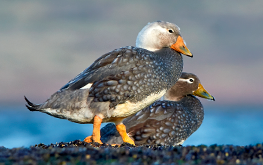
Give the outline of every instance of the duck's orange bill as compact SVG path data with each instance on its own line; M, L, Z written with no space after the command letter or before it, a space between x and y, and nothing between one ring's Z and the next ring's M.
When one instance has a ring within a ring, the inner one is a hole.
M171 48L178 52L188 56L193 57L193 55L190 51L186 46L182 37L180 36L178 36L176 43L173 44L170 48Z
M201 84L202 83L199 83L198 88L197 90L193 92L193 95L198 96L203 98L208 99L215 101L215 98L207 92Z

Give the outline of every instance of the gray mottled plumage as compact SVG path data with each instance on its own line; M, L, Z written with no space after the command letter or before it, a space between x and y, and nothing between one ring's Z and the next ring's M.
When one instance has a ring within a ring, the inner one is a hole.
M165 96L168 100L161 101L157 101L148 107L127 118L122 121L126 126L127 132L129 136L133 139L136 145L145 144L177 145L182 143L193 133L199 128L202 123L204 116L204 112L203 107L201 103L195 96L191 95L194 91L198 89L199 79L193 74L187 73L183 73L181 77L177 83L169 90ZM102 142L110 144L122 144L123 142L115 128L113 124L110 123L101 129L101 138ZM212 96L207 93L206 98L214 100ZM169 101L171 100L179 100L177 101ZM193 82L190 81L191 78Z
M93 102L104 102L109 101L111 108L116 106L117 104L121 104L128 100L132 102L142 101L146 97L153 93L158 93L165 89L167 90L169 87L177 81L182 71L183 63L182 56L178 53L168 48L158 51L154 54L151 52L138 48L132 47L134 54L128 55L124 52L123 57L125 58L116 60L116 65L123 65L127 66L132 64L125 62L132 59L133 67L124 71L120 71L119 74L109 76L101 81L98 81L94 83L90 90L89 96L94 98ZM126 49L123 51L131 51Z

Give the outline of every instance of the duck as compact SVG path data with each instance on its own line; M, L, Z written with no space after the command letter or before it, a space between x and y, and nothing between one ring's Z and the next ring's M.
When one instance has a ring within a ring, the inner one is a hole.
M193 58L193 55L187 47L181 35L179 27L173 23L162 21L156 21L147 24L139 33L136 39L136 46L127 46L116 49L103 55L96 60L87 68L53 94L46 101L41 104L33 104L25 95L26 107L31 111L38 111L62 119L66 119L75 123L88 124L93 124L93 128L92 135L84 139L85 142L102 144L100 132L101 123L108 122L115 123L116 128L124 142L134 145L134 141L127 135L126 128L122 121L127 117L132 115L151 104L165 94L167 90L173 86L179 78L182 72L183 66L182 54Z
M204 109L200 101L196 96L215 101L215 98L207 92L201 83L199 79L195 74L183 72L181 76L174 86L168 90L164 96L164 100L160 100L155 102L146 108L143 109L135 114L124 119L123 123L126 127L128 135L133 139L136 145L169 145L171 146L182 145L186 139L194 133L201 125L203 121L204 117ZM101 129L101 140L105 143L114 145L119 144L117 145L124 144L118 133L111 123L109 123Z

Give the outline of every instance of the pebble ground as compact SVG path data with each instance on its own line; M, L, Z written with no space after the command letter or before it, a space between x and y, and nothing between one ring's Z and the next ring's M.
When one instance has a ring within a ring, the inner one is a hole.
M101 145L97 144L92 144L77 140L76 141L56 143L48 145L42 144L37 144L28 148L15 148L9 149L4 147L0 147L0 165L5 164L28 164L32 165L37 164L37 165L54 164L68 165L72 164L82 165L91 164L108 164L112 165L127 164L135 165L146 164L151 164L155 165L164 164L232 164L245 164L258 165L263 164L262 152L263 150L263 144L244 146L222 145L215 145L207 146L203 145L197 146L163 146L157 145L149 146L151 145L132 146L128 144L113 147L105 144Z

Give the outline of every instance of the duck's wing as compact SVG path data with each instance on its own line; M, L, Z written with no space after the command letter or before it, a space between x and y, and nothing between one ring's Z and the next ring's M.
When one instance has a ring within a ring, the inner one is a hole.
M124 47L113 51L104 55L95 61L92 65L70 81L58 91L53 94L45 103L38 106L30 106L37 110L50 108L51 109L57 109L63 107L63 109L69 109L74 110L83 107L83 104L89 104L89 109L98 109L98 110L106 113L106 109L115 107L119 104L125 103L129 99L128 105L130 103L135 105L134 102L143 100L147 96L152 93L157 93L158 97L159 87L162 85L151 83L155 81L160 82L160 74L151 74L157 70L154 61L157 55L154 53L141 48L131 47ZM125 117L129 115L129 110L123 112L121 107L114 111L114 117ZM90 98L89 103L87 102L87 98ZM163 89L167 84L163 84ZM157 88L153 88L154 85ZM106 104L100 104L104 102Z
M126 70L129 68L135 67L139 59L138 58L138 48L137 48L129 46L128 47L124 47L122 48L116 49L106 54L105 54L96 60L93 64L78 75L61 88L60 90L74 90L82 88L89 84L91 86L93 82L101 79L106 77L110 75L114 75Z
M178 140L173 138L177 132L173 129L177 129L177 125L182 121L176 121L176 116L181 114L184 110L183 106L177 102L169 101L158 101L151 106L138 113L132 117L122 122L127 125L127 131L129 135L133 137L136 145L147 144L151 145L155 144L168 145L174 145Z

